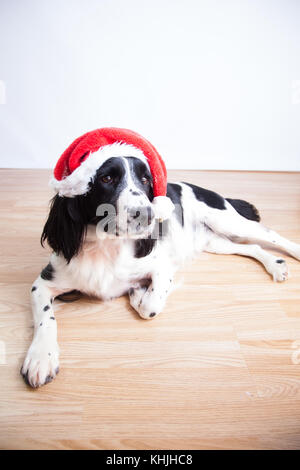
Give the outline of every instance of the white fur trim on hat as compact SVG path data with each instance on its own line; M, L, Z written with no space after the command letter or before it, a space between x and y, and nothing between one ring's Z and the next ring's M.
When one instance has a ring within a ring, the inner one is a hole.
M83 161L79 167L75 169L72 173L61 180L57 180L55 177L52 177L49 183L52 188L61 196L73 197L77 195L85 194L89 189L89 184L95 175L100 166L108 159L114 157L135 157L140 159L149 167L146 157L142 151L132 145L123 143L115 142L115 143L101 147L99 150L91 154Z
M169 197L165 196L158 196L153 199L152 203L154 207L153 208L155 216L155 218L162 220L168 219L171 215L175 208L174 204L173 203Z

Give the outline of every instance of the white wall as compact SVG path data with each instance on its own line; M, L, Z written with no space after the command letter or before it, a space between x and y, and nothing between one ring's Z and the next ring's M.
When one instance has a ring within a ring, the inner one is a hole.
M164 158L169 168L282 170L300 170L300 0L35 0L0 0L0 98L4 103L0 105L0 167L52 167L62 152L74 138L89 130L105 126L127 127L137 131L152 141Z

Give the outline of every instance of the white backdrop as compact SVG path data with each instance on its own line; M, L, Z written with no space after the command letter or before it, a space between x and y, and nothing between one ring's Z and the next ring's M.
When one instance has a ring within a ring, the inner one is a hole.
M89 130L105 126L127 127L137 131L152 141L164 158L169 168L277 170L300 170L300 0L35 0L0 0L0 7L0 167L52 167L62 152L74 138Z

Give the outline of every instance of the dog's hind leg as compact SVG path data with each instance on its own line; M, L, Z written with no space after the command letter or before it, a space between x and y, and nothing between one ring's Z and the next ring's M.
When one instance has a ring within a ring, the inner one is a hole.
M234 209L230 203L226 201L225 210L220 210L214 209L209 212L204 219L204 223L214 232L222 236L222 235L234 241L252 243L265 243L272 246L272 247L281 249L300 261L300 245L289 240L281 236L276 232L265 227L261 224L253 220L249 220L241 215Z
M262 249L259 245L252 244L241 244L235 243L228 239L213 233L211 233L209 240L204 249L207 252L221 254L235 254L254 258L263 264L267 272L270 273L274 280L279 282L284 281L288 278L288 268L286 262L281 258L275 256Z
M31 291L31 298L34 326L34 336L21 369L21 373L26 383L35 388L47 383L55 378L59 370L59 349L57 341L57 325L52 305L53 297L59 293L57 289L52 288L50 279L51 275L50 263L43 271L33 284Z

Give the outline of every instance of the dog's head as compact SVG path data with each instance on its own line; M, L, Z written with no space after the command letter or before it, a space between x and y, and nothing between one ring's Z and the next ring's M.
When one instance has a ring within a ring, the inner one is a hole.
M48 219L45 225L41 239L43 243L46 239L51 247L57 254L62 254L68 262L79 252L86 233L87 226L91 224L97 225L97 232L113 237L149 238L154 226L154 215L151 205L153 194L152 177L147 163L138 158L132 157L113 157L106 160L98 169L89 184L89 188L85 194L69 197L57 195L53 198Z

